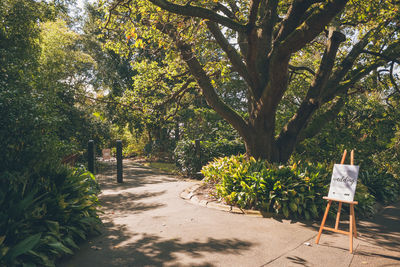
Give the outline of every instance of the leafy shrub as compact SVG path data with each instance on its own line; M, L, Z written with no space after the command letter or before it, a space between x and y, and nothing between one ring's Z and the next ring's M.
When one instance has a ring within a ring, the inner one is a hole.
M379 171L374 170L370 171L365 171L360 173L360 178L363 184L367 187L369 192L379 201L385 203L389 203L398 200L400 192L400 181L391 174L386 171Z
M375 213L375 203L376 205L375 196L371 195L367 187L358 179L356 191L354 198L354 200L358 201L358 205L354 206L357 213L358 214L365 217L370 216ZM344 205L344 207L343 207L345 211L349 212L349 207L348 205ZM336 212L334 208L335 215L334 213L334 216L336 216Z
M295 163L290 166L280 166L251 158L249 160L243 155L218 158L201 169L207 183L214 184L218 196L223 198L228 204L237 205L242 208L255 209L282 214L286 217L299 217L308 219L322 215L326 206L326 201L321 198L327 195L330 182L331 172L332 167L325 164L319 164L303 163L299 165ZM356 206L357 211L363 215L368 215L373 209L374 203L374 199L361 184L358 189L355 199L360 202L359 207Z
M97 215L98 197L99 188L94 176L82 169L73 170L63 166L48 166L42 168L40 172L32 174L24 172L4 172L0 174L0 266L54 266L54 259L66 254L73 254L72 249L78 248L76 244L86 238L88 234L96 232L101 222Z
M184 173L188 175L192 175L200 171L203 166L215 158L226 156L235 155L246 152L243 143L238 140L230 140L222 139L215 141L200 141L200 156L196 154L195 141L191 140L183 139L178 142L174 152L175 161L177 166Z
M176 147L174 151L174 157L177 167L184 173L190 175L196 173L201 165L201 159L196 154L194 141L185 139L183 139L178 142Z

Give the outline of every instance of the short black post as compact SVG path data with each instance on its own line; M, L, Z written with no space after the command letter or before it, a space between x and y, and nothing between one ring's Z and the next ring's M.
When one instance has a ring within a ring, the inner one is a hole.
M116 143L116 150L117 168L117 181L118 183L122 183L123 181L123 172L122 155L122 142L121 140L117 140Z
M94 140L89 140L88 143L88 153L87 157L88 161L88 171L89 171L94 174L95 157Z
M197 165L196 171L200 171L201 167L202 167L201 160L201 148L200 141L201 140L197 139L195 141L195 153L198 160Z

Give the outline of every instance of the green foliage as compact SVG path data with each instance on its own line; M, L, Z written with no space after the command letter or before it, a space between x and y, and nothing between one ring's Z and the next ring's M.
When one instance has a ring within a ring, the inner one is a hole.
M89 233L96 230L100 221L97 215L97 195L99 191L98 186L92 175L80 169L74 171L58 164L62 157L82 147L83 142L86 146L85 134L91 135L97 131L101 137L104 125L97 127L90 111L78 107L76 91L83 84L78 73L83 73L83 68L87 66L88 60L77 52L77 35L72 33L62 21L44 23L52 15L55 7L43 1L5 1L0 6L0 64L0 143L2 147L0 158L0 266L53 266L56 258L66 254L73 254L72 250L77 248L76 243L86 238Z
M115 140L121 140L123 145L122 147L123 151L122 150L123 157L128 157L143 156L145 152L144 151L145 144L149 142L145 135L139 134L133 129L129 129L129 127L120 127L114 124L111 130L111 136L110 140L103 145L102 148L111 148L114 155L115 154L116 148L116 144ZM115 141L109 141L113 139Z
M198 100L204 100L195 93L200 87L209 104L236 129L247 144L249 154L276 162L284 162L289 159L297 142L312 137L329 121L338 115L328 109L344 98L358 96L363 92L370 93L366 81L377 80L373 71L390 73L393 81L398 81L398 75L392 75L398 64L395 59L398 53L399 45L396 38L399 28L398 1L306 2L300 9L296 9L297 1L275 1L275 5L252 5L247 1L199 1L195 3L180 1L151 1L135 0L125 4L105 0L100 7L105 17L103 21L103 35L108 37L105 47L129 59L134 59L131 67L135 70L133 86L121 94L120 102L144 111L141 125L155 124L164 128L165 118L183 124L203 124L196 117L184 118L186 106L193 113L207 105L197 105ZM189 126L184 130L191 135L185 138L209 140L201 135L208 135L198 126L192 130ZM330 149L340 145L327 142L325 154L341 153L342 149ZM338 50L328 55L330 41L337 42ZM393 96L395 89L392 81L385 95ZM329 15L324 19L308 19L322 14ZM308 137L303 134L309 130L315 130ZM334 35L327 34L327 29L336 31ZM354 132L359 134L359 127L355 124ZM346 121L345 129L353 122ZM189 51L191 55L183 59ZM271 17L265 14L276 14Z
M176 164L183 173L187 175L193 175L200 171L203 166L215 158L226 156L235 155L242 153L244 153L245 149L243 143L238 140L233 140L221 139L214 141L200 141L200 151L196 155L195 141L191 140L183 139L178 142L174 152L174 156Z
M253 158L248 159L243 155L218 158L203 168L202 171L205 177L205 181L214 185L218 196L224 199L228 204L237 205L242 208L253 209L269 212L274 212L278 214L282 214L286 217L303 218L307 219L315 218L323 214L326 204L322 197L327 195L331 176L330 170L332 166L324 164L301 163L288 166L272 164L259 160L257 161ZM369 215L373 211L374 205L374 198L371 196L363 185L358 185L355 200L358 200L360 204L356 208L360 215Z
M2 152L0 155L0 172L7 170L9 171L18 170L23 166L34 171L39 168L42 162L48 162L55 158L61 157L61 150L68 148L55 136L53 129L58 125L58 118L50 117L48 112L52 112L44 105L32 97L28 97L30 94L22 89L9 87L5 88L0 88L0 112L3 116L0 116L0 144L2 144ZM45 151L49 153L42 153Z
M397 200L399 196L399 185L400 181L398 178L399 171L398 164L400 157L400 152L398 148L398 123L400 114L396 108L384 102L384 94L373 92L352 98L339 114L337 119L328 124L326 128L313 138L306 140L297 147L297 153L294 158L317 161L321 158L327 161L337 161L341 158L341 154L345 148L355 148L355 164L360 165L360 180L367 188L369 193L373 195L377 201L384 203L389 203ZM365 86L373 86L370 81L365 81ZM391 103L396 106L396 101Z
M3 152L0 157L1 164L0 171L6 170L11 171L20 169L22 164L33 171L40 169L41 164L60 159L64 156L85 147L88 139L101 139L107 135L108 125L98 120L91 114L90 105L83 106L79 104L83 101L79 93L85 85L92 61L86 54L79 51L79 39L78 34L72 32L62 20L48 21L49 16L53 18L54 6L41 1L15 1L3 0L0 9L1 18L0 25L0 112L0 140Z
M61 155L61 150L69 150L55 134L61 120L59 116L53 116L53 111L47 103L47 96L35 88L35 79L38 75L38 71L40 52L39 40L40 32L37 22L42 21L43 17L44 6L39 3L28 1L2 1L0 12L3 18L0 22L0 139L2 150L0 157L0 173L7 171L20 170L22 165L34 172L38 169L41 162L46 162ZM45 150L49 153L41 153Z
M213 110L207 107L198 107L191 106L191 107L183 110L179 113L180 119L183 123L184 121L181 131L184 138L193 140L196 139L212 141L223 139L233 140L240 137L239 136L236 131ZM229 101L229 98L224 100Z
M354 198L354 200L358 201L358 205L355 205L355 209L358 215L365 216L369 216L373 215L376 211L376 206L375 208L376 200L375 198L370 192L368 187L361 183L363 182L359 180L358 179L356 191ZM332 209L334 210L330 211L332 216L336 216L336 209ZM345 204L344 210L348 210L348 206L346 205Z
M379 169L392 162L388 161L383 164L379 161L379 157L375 160L379 152L386 150L394 135L397 122L400 117L398 112L394 110L390 110L388 106L384 101L382 94L376 92L361 95L348 100L346 105L338 115L337 119L328 124L320 133L313 138L307 139L297 147L297 152L302 154L300 158L305 158L312 161L317 161L321 158L327 161L338 161L345 148L356 148L355 161L362 169L373 168ZM366 81L365 86L369 86Z
M105 87L111 91L104 99L111 100L114 104L108 104L106 115L110 119L122 129L127 125L130 129L134 128L135 134L147 136L138 138L148 140L144 150L148 156L158 156L157 154L170 154L175 147L176 141L183 138L192 139L213 140L219 138L235 139L237 135L227 123L223 121L219 115L207 106L187 68L180 59L175 49L171 49L170 44L166 40L159 42L150 38L137 38L142 34L142 29L131 24L141 18L121 18L120 27L113 30L103 35L98 36L98 27L95 31L92 25L96 25L95 18L104 23L108 20L99 15L106 16L107 12L101 6L96 11L90 6L89 19L86 25L89 32L97 34L97 42L103 44L103 54L108 56L100 56L97 48L97 57L105 63L99 68L99 72L107 63L110 69L105 72L111 79L106 79ZM231 75L229 66L222 63L215 64L210 60L209 70L214 72L213 68L219 68L220 72L215 76L223 75L225 83L219 83L220 87L218 91L227 103L242 109L245 105L240 90L243 83L237 76ZM114 65L120 65L124 72L116 73ZM115 18L114 16L109 22L111 29ZM129 151L137 150L132 145ZM128 23L128 28L122 21ZM224 88L228 91L223 93ZM155 29L151 29L152 34Z
M38 173L20 172L1 172L0 177L1 189L0 198L0 266L12 266L26 264L34 266L54 266L54 259L66 254L73 254L72 250L77 248L77 243L85 239L89 234L97 231L100 221L97 215L98 200L96 195L100 192L93 175L82 169L73 170L63 166L49 165Z
M87 99L87 89L92 79L93 71L96 67L96 63L92 57L87 53L83 51L83 39L81 35L69 29L65 21L59 19L55 21L49 21L42 23L41 28L40 40L41 54L39 60L39 71L35 78L37 91L41 93L46 101L46 104L52 112L51 116L58 118L59 122L58 128L53 130L59 138L75 145L76 149L81 149L85 147L87 140L92 139L96 141L96 144L102 144L110 135L110 127L109 123L96 113L97 106Z
M400 182L400 125L396 125L394 128L395 132L393 137L387 145L387 149L382 150L377 153L372 157L376 167L381 167L384 171L386 170L397 179L398 182ZM398 110L396 107L394 110Z
M386 171L380 171L374 170L372 171L364 171L360 173L360 178L363 184L367 187L369 192L379 201L386 204L393 202L399 199L400 191L400 180L397 179L392 175Z

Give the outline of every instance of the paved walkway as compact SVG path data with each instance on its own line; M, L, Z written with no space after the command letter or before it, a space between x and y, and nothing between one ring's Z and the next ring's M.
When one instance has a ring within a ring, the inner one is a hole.
M324 232L318 245L314 244L318 228L318 224L256 217L225 212L196 205L179 197L182 191L195 183L161 173L127 160L124 164L124 184L115 183L115 173L110 171L98 176L102 187L101 201L104 213L101 217L104 223L103 234L84 244L72 258L62 260L58 265L62 267L143 266L325 266L400 266L400 204L386 208L375 220L359 222L360 238L354 240L355 254L348 253L348 236Z

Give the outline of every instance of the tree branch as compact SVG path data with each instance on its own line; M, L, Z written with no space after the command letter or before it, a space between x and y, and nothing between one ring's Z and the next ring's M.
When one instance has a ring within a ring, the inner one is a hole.
M333 74L326 87L326 91L323 94L324 102L330 101L336 95L352 86L371 71L383 65L387 62L383 57L391 58L399 55L400 45L400 40L398 40L387 47L384 51L380 53L383 56L378 60L370 65L360 69L351 72L348 80L341 83L340 82L348 73L353 66L354 62L363 50L369 41L369 37L374 33L378 32L379 30L384 24L380 24L377 28L372 30L365 35L353 48L340 65L340 68ZM338 86L339 82L341 84Z
M107 19L105 23L103 28L106 29L107 29L107 27L111 19L112 13L119 5L129 4L131 1L132 0L128 0L124 3L125 0L117 0L116 4L115 4L112 6L108 8L109 14Z
M308 43L314 39L317 35L323 31L325 27L336 15L340 13L348 1L349 0L331 0L322 7L317 10L310 16L298 27L289 34L287 36L281 43L279 47L280 52L286 54L290 54L295 52L301 49Z
M263 56L258 54L258 40L256 23L258 10L260 4L260 0L250 0L250 6L249 17L247 25L247 42L248 46L246 56L246 65L249 70L249 74L252 80L253 88L258 88L260 81L260 73L255 62L257 62L257 56Z
M400 90L396 82L393 74L394 64L396 62L392 62L390 68L389 77L394 89L399 93L400 93Z
M310 73L311 75L315 76L316 74L311 68L304 66L297 66L289 65L289 69L293 71L306 71Z
M273 32L275 25L277 22L279 18L277 14L278 0L268 0L265 6L264 16L261 23L261 29L262 27L260 42L260 49L264 50L265 55L266 57L269 53L271 49L273 36Z
M249 16L248 25L251 27L255 26L257 18L257 15L260 4L260 0L251 0L250 3L250 7Z
M368 66L352 71L349 76L352 77L347 80L335 85L335 86L331 87L327 86L327 89L323 92L322 99L322 103L325 103L330 101L337 95L339 95L345 92L351 87L355 85L358 81L367 75L373 70L377 68L383 64L383 61L378 61Z
M307 94L296 113L283 128L277 140L278 146L284 149L292 150L297 144L299 135L308 124L315 111L322 105L321 98L321 92L325 87L332 70L338 49L340 45L345 39L345 35L337 31L332 27L329 33L329 38L318 70L308 90Z
M319 68L315 76L315 78L309 89L306 97L307 101L314 101L320 105L320 99L321 92L325 87L331 74L334 64L337 52L339 48L341 42L345 41L345 35L337 31L332 28L329 33L329 37L326 48L323 55Z
M221 99L216 92L211 82L210 78L204 70L200 63L197 59L192 50L191 46L178 38L176 30L171 24L163 24L159 22L156 24L156 28L162 32L169 35L176 44L176 46L180 52L182 58L187 64L192 75L196 80L202 91L203 95L210 106L223 118L227 121L238 131L240 135L244 137L248 136L248 129L249 127L245 121L238 113L225 103Z
M299 143L306 139L314 137L317 134L321 131L326 124L335 119L343 106L344 106L345 102L345 98L343 97L339 97L339 99L332 104L326 111L321 114L317 115L316 116L309 124L300 134L298 139L298 143Z
M192 74L196 79L208 104L219 114L226 120L243 136L247 136L249 134L247 133L248 125L247 124L240 115L223 102L216 92L214 88L211 83L211 81L195 56L192 51L190 45L178 41L177 46L181 53L182 57L188 65L190 70Z
M359 42L355 44L351 50L339 65L339 68L335 70L333 74L331 76L326 87L326 90L329 91L329 88L333 88L337 86L340 82L351 69L352 68L355 61L358 57L364 48L368 43L371 36L379 30L382 25L381 25L376 28L377 29L372 29L367 33L365 35ZM330 93L328 92L324 92L325 95Z
M225 6L220 3L217 3L215 9L216 11L220 11L224 13L227 17L233 20L237 20L237 18L235 14Z
M208 19L214 22L222 25L239 32L245 32L246 26L239 23L227 17L225 17L209 9L201 7L188 5L181 5L175 4L165 0L148 0L153 4L167 11L180 15Z
M392 61L398 63L396 64L400 64L400 58L396 58L396 55L392 56L385 55L381 53L371 51L367 50L362 50L362 53L369 54L374 56L379 57L388 61Z
M287 13L287 14L286 18L282 21L281 26L278 33L276 37L276 40L282 40L288 36L301 22L301 20L309 7L317 1L314 0L294 0L291 5Z
M244 64L240 55L236 50L228 41L224 36L216 23L207 20L206 24L210 31L213 35L217 42L227 55L231 62L234 68L244 80L248 83L250 87L252 86L252 82L251 80L245 64Z
M175 92L165 100L161 103L154 106L155 109L157 109L163 106L164 106L177 98L182 96L190 89L189 85L192 81L193 83L193 79L188 78L185 82L180 89Z

